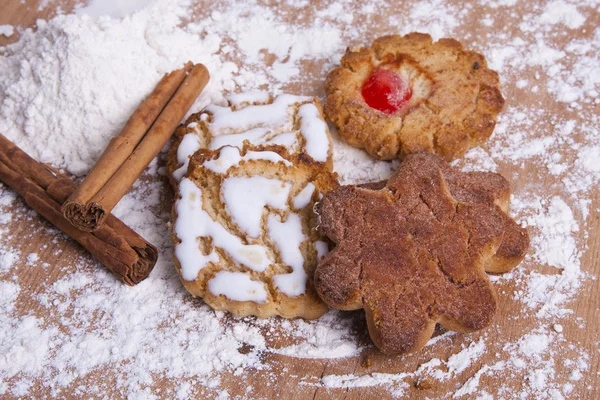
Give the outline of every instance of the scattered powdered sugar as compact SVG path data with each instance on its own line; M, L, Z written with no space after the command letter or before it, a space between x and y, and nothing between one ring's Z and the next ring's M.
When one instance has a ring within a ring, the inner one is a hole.
M412 375L405 373L396 374L382 373L375 373L373 374L360 376L354 375L324 376L321 381L325 388L357 388L383 385L388 387L391 395L401 396L405 394L405 389L409 387L409 384L404 380Z
M339 318L339 312L335 311L330 311L322 317L317 322L307 322L301 319L286 321L281 321L281 327L290 332L290 336L300 339L300 343L291 345L284 347L270 350L274 353L302 358L332 358L349 357L359 354L362 349L348 334L352 327L354 320Z
M406 388L409 387L408 379L422 378L423 376L427 376L438 381L443 381L460 374L485 353L486 346L482 338L478 342L474 342L459 352L450 356L447 361L434 358L423 364L414 372L407 372L395 374L383 373L375 373L368 375L359 376L353 375L325 375L320 380L324 387L329 388L350 388L376 386L384 386L388 388L392 394L399 395L403 395Z
M463 158L466 162L461 169L466 172L469 171L488 171L497 172L498 166L494 160L485 150L480 147L477 147L470 150L465 154ZM453 164L456 165L460 163L456 160Z
M564 1L551 1L545 5L543 13L538 17L536 22L540 25L545 26L561 23L570 29L576 29L581 27L585 21L585 17L578 11L575 4L570 4Z
M2 281L0 284L0 293L2 293L2 296L0 300L0 308L8 313L13 311L14 307L14 303L17 299L20 289L17 284L6 281Z
M459 26L461 18L468 12L468 5L461 11L451 8L451 6L442 0L434 0L430 1L415 2L409 11L410 15L410 24L403 23L399 22L398 26L402 26L402 31L393 33L406 34L414 31L427 32L436 40L449 35L453 29ZM402 16L402 22L404 22L404 16Z
M450 374L458 374L465 370L466 368L470 367L471 363L484 354L486 348L485 344L481 338L478 342L474 342L468 347L464 350L459 353L453 355L448 359L447 366Z
M454 398L564 398L586 396L598 379L597 362L600 344L582 345L572 332L594 328L573 305L573 299L590 293L593 258L586 253L595 234L590 230L598 214L597 187L600 182L600 116L600 29L596 26L598 2L550 1L531 7L523 0L488 0L456 6L439 0L413 1L401 3L340 1L316 3L298 0L266 8L262 2L216 2L202 11L190 0L94 1L78 7L75 15L60 15L22 32L19 41L0 50L0 131L37 159L79 176L86 173L138 104L164 74L189 60L206 64L213 78L193 108L195 112L210 102L222 102L224 92L255 89L323 96L322 82L328 70L338 62L347 46L366 45L379 34L426 31L436 38L453 36L487 56L490 66L499 71L507 104L490 141L454 163L463 169L505 172L513 187L511 213L528 228L533 243L528 257L514 272L493 278L502 302L516 311L502 314L514 324L509 338L505 324L497 321L485 331L468 336L447 332L432 338L414 365L383 358L370 371L317 372L297 377L304 387L327 390L381 387L395 397L411 395L413 381L455 382ZM228 393L231 375L242 382L252 375L262 376L265 387L277 384L279 374L289 374L284 360L293 358L307 368L325 358L352 358L372 348L360 335L362 315L332 311L316 321L239 318L215 311L186 294L172 265L168 205L172 199L165 182L155 178L163 164L155 160L114 212L160 250L159 262L149 278L135 287L124 287L82 251L62 257L73 244L48 224L39 220L10 189L0 185L0 397L67 396L92 397L114 393L134 398L265 397L259 387ZM343 184L386 179L399 164L378 161L344 143L334 131L334 164ZM47 277L45 258L57 259L59 275ZM33 250L27 244L40 239L46 246ZM55 2L42 1L38 8L55 7Z
M556 334L549 332L543 328L538 328L526 334L514 343L504 345L503 351L508 352L512 356L506 361L499 361L490 365L485 365L454 394L464 395L473 393L477 388L477 384L483 376L499 373L511 378L524 376L524 385L527 389L526 393L533 397L542 399L549 398L564 398L570 394L572 386L569 381L575 382L572 372L566 376L558 376L557 364L561 362L566 366L572 364L579 365L586 370L589 368L586 361L589 356L584 353L579 355L575 361L568 360L562 360L555 358L551 346L561 344L564 339ZM514 383L506 382L499 389L500 394ZM563 386L559 382L564 382ZM575 378L579 377L576 373Z
M354 148L342 141L338 134L332 134L336 140L333 157L334 159L334 170L339 174L340 184L346 184L359 183L369 181L375 181L387 179L392 173L399 166L399 162L395 161L388 163L383 163L375 160L365 152L356 152ZM354 168L358 164L361 168Z
M2 249L0 252L0 270L7 272L12 269L15 265L19 258L19 252L14 250L10 251L6 249Z
M536 210L536 214L524 217L523 221L529 228L534 227L541 231L540 235L532 236L533 257L542 265L547 265L563 270L558 274L546 274L535 271L531 272L527 282L529 289L523 299L532 308L539 308L538 315L563 314L571 312L560 307L565 301L569 299L581 284L582 274L580 267L580 261L581 253L577 245L577 240L579 228L571 209L562 198L555 196L550 199L544 199L537 196L528 203L517 201L513 204L514 209L525 213L529 210Z
M467 380L463 386L462 386L453 394L453 398L459 398L463 396L470 395L478 391L478 387L482 376L490 372L500 370L505 366L501 361L491 366L485 365L475 373L472 377ZM480 398L482 397L480 392Z
M147 2L146 0L129 0L125 1L119 0L105 0L101 1L91 1L85 6L78 5L75 12L80 15L87 15L96 18L109 16L115 18L123 18L143 9Z
M13 35L15 31L14 27L11 25L3 24L5 25L0 25L0 35L7 37L9 37Z

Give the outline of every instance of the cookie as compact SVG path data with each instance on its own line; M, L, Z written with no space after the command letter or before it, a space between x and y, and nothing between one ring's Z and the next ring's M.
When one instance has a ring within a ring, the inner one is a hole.
M274 98L263 92L229 95L227 107L211 106L194 116L178 129L169 154L168 169L178 198L175 204L172 237L175 244L175 262L185 287L193 295L202 297L208 305L218 310L227 310L238 316L254 315L265 318L271 316L317 318L327 310L327 306L319 299L314 288L313 277L318 259L328 252L328 245L317 231L313 205L325 192L337 187L337 175L332 172L332 142L317 99L283 94Z
M283 146L290 154L300 154L332 171L332 142L327 126L322 116L322 108L317 98L282 94L274 98L266 92L254 92L228 95L227 106L209 105L202 112L194 114L176 130L168 156L167 168L171 183L175 187L186 172L189 158L199 149L204 148L215 150L227 145L242 148L247 145L253 145L255 151L259 151L266 146L275 145Z
M422 348L431 336L437 322L450 331L469 332L482 329L490 323L497 307L497 296L485 272L505 272L517 265L525 256L529 243L528 233L507 215L510 195L508 182L498 174L486 172L460 172L435 155L421 153L406 156L399 168L388 181L360 186L344 186L327 193L316 207L319 218L319 229L337 245L319 264L315 273L315 285L320 297L331 307L343 310L365 309L370 336L383 353L394 354L411 352Z
M217 150L198 150L191 159L188 172L179 183L172 230L172 237L175 244L175 262L185 287L192 295L202 297L207 304L217 310L226 310L238 316L254 315L264 318L277 315L287 318L300 317L311 319L320 317L328 308L318 297L314 288L313 276L318 260L328 252L328 246L316 230L316 217L312 208L321 195L337 186L336 176L300 154L290 154L280 146L241 149L227 146Z
M491 134L504 101L499 89L499 78L496 72L487 68L486 59L480 54L464 49L460 43L453 39L442 39L434 43L428 34L412 33L405 36L393 35L378 38L370 48L348 49L341 61L341 65L330 72L326 80L325 114L339 129L341 135L353 146L364 149L373 156L385 160L403 157L408 154L420 152L434 153L449 161L461 156L470 148L482 144Z

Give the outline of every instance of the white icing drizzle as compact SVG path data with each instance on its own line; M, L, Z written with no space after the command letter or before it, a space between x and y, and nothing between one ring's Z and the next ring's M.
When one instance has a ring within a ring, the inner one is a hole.
M288 296L293 297L298 296L305 293L307 275L304 269L304 258L300 250L300 245L307 239L302 231L301 217L297 214L291 212L284 223L280 221L280 217L273 214L269 215L267 223L269 236L275 244L284 263L292 268L292 272L287 274L280 274L273 277L274 284L281 292Z
M202 208L202 191L189 178L183 178L180 183L178 189L181 198L177 200L175 207L178 217L175 222L174 232L181 241L175 247L175 254L180 263L183 280L192 281L196 279L199 271L210 262L216 263L220 258L213 248L209 255L204 255L200 249L198 243L198 237L211 237L213 246L220 248L230 256L234 261L258 272L262 272L269 266L270 262L265 247L258 245L245 245L240 238L230 233L220 224L212 219L208 213Z
M265 138L272 130L260 127L258 128L250 129L242 133L221 135L216 133L209 145L211 150L226 146L233 146L242 148L245 141L248 141L250 144L257 145L268 143Z
M267 292L262 282L253 281L248 274L240 272L219 271L208 283L208 289L215 295L223 295L232 300L237 301L250 301L258 303L266 303L268 299Z
M329 156L330 142L327 132L327 127L311 97L299 96L284 94L278 96L269 104L270 96L265 92L258 91L248 93L236 94L228 96L229 106L209 105L199 119L207 126L211 138L208 144L208 149L215 150L227 146L243 148L245 142L252 145L261 145L270 144L283 146L293 152L304 151L317 162L326 162ZM187 171L189 159L200 147L198 136L203 134L198 122L188 124L188 128L196 130L195 134L189 134L184 136L177 150L177 161L182 166L173 173L174 178L179 181ZM296 117L300 120L300 129L294 132L294 119L295 105L302 103L298 108ZM299 147L300 143L300 134L304 139L304 148ZM210 119L208 113L213 114Z
M182 165L180 168L173 172L173 177L178 181L180 181L187 171L188 166L190 157L200 148L200 144L199 139L197 135L193 133L187 133L182 139L177 150L177 162Z
M315 105L311 103L307 104L304 104L298 108L298 116L300 119L300 133L304 136L306 153L316 161L321 162L327 161L330 142L327 135L327 127L325 122L320 117L319 111Z
M314 248L317 253L317 260L319 261L329 253L329 247L328 245L325 241L319 240L313 243Z
M291 149L295 148L298 144L298 135L294 132L288 132L286 133L281 133L266 141L266 143L270 144L279 145L286 147L287 149Z
M311 97L288 95L290 94L283 94L276 97L272 103L242 108L234 111L229 106L225 107L214 105L210 105L206 107L206 111L212 114L212 121L207 124L212 132L220 131L220 134L228 134L233 133L241 129L245 130L251 127L259 127L272 128L285 131L291 131L293 128L293 120L291 117L293 110L292 105L298 103L312 101Z
M282 210L286 209L286 205L289 194L291 190L291 183L282 181L275 179L269 179L262 176L253 176L249 177L231 177L224 179L221 188L221 199L225 205L226 210L232 218L233 222L237 224L242 230L250 236L255 238L259 236L261 232L261 221L265 206L270 206Z
M292 163L282 157L277 153L270 151L248 151L244 156L240 156L240 152L239 148L227 146L220 150L218 158L212 160L208 160L203 163L204 167L218 174L225 174L232 166L238 166L240 162L251 160L265 160L274 163L281 162L288 167L292 166Z
M242 148L246 141L252 145L266 145L264 144L280 145L285 147L290 150L296 148L299 142L297 132L288 132L278 134L269 129L263 128L255 128L244 132L235 134L219 135L213 137L209 145L209 149L217 149L226 146L232 146Z
M308 183L293 199L293 207L298 210L305 208L309 203L316 188L313 183Z

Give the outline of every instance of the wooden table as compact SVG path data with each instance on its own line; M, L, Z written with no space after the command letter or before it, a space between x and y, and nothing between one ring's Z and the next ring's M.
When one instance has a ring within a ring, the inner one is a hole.
M393 395L388 385L373 385L357 388L326 388L319 382L322 376L350 374L364 376L376 373L407 374L404 395L411 398L430 398L449 397L472 378L481 376L476 391L463 398L475 398L477 394L488 393L500 398L512 398L523 392L526 398L541 398L550 394L531 390L531 372L540 367L540 362L520 368L505 368L494 372L486 370L501 361L508 361L511 353L506 346L515 346L524 336L539 328L551 336L553 323L559 323L564 329L551 346L552 351L544 356L546 365L552 364L555 376L547 378L560 391L567 382L573 385L572 391L564 396L571 398L600 399L600 348L598 336L600 332L600 282L597 278L600 272L600 219L598 213L600 193L596 186L591 194L590 214L585 222L579 212L574 215L581 229L578 246L582 250L581 268L588 275L570 305L574 313L554 320L535 317L538 309L527 308L515 295L524 285L524 279L502 279L497 282L500 307L494 324L481 333L445 337L415 354L402 357L386 357L368 344L361 313L350 313L348 317L356 322L356 340L367 347L359 356L340 359L298 359L267 352L263 355L265 364L272 366L267 372L253 371L237 376L231 372L221 373L219 390L226 389L229 395L253 398L387 398ZM27 213L23 202L19 201L8 210L21 216L6 224L8 234L0 237L0 247L19 249L22 256L14 271L22 291L14 312L18 315L35 315L50 319L57 318L58 312L43 316L44 309L26 299L41 293L53 283L71 273L67 266L83 262L85 271L92 274L97 267L75 243L49 229L50 225L35 215ZM486 53L486 35L495 35L494 29L499 29L511 39L519 36L517 26L523 15L545 9L542 2L522 2L514 6L493 8L475 3L466 8L470 11L454 30L454 36L465 44ZM567 104L558 102L549 93L520 90L517 82L524 79L544 87L546 76L539 67L513 71L508 64L505 70L500 71L507 105L505 112L510 114L527 107L542 108L555 117L568 117L580 124L583 115L598 114L598 103L584 106L587 113L576 114ZM517 199L536 189L547 199L550 190L575 206L565 193L554 189L561 176L551 175L530 157L522 162L498 161L499 171L511 180ZM53 2L52 6L38 11L36 1L3 0L0 15L0 24L7 23L24 27L33 26L37 18L50 18L59 4L68 13L72 8L72 1ZM487 345L484 354L461 371L442 381L437 381L425 373L415 373L420 366L436 358L445 362L465 348L481 340ZM64 388L58 396L81 397L83 392L75 392L77 386L99 385L111 398L125 396L116 389L118 365L104 365ZM561 36L566 27L555 24L549 31L539 33L556 46L564 46L572 35L590 39L590 33L600 25L600 12L582 4L581 11L587 17L584 25ZM386 12L408 13L415 1L397 4L398 10L385 9L371 20L369 34L354 44L366 44L381 34L390 32L385 19ZM326 71L319 71L320 62L303 63L304 72L313 72L314 76L303 83L302 92L323 96L322 80ZM535 261L532 251L520 268L522 278L534 270L544 274L556 274L561 272ZM580 380L569 379L573 368L564 359L577 360L583 353L587 354L588 367ZM156 394L163 393L189 379L174 382L159 374L148 388ZM534 120L540 135L558 134L553 129L553 119L545 114ZM39 264L48 263L48 267L20 268L26 264L26 255L33 252L39 255ZM33 382L32 391L38 397L51 396L39 382ZM571 148L552 149L565 158L574 156ZM200 388L198 395L215 396L215 389ZM171 199L170 189L165 180L161 195ZM18 39L16 35L8 39L0 37L0 44L6 44ZM485 149L495 148L501 141L496 137ZM495 21L492 25L481 23L485 18ZM286 89L292 91L299 85L289 85ZM534 227L529 233L533 236L539 233ZM318 9L320 2L310 2ZM512 125L511 129L526 129ZM501 387L510 389L499 393ZM180 289L181 296L186 296L184 290ZM204 18L200 10L197 18ZM9 273L3 279L12 279ZM272 6L279 9L286 6Z

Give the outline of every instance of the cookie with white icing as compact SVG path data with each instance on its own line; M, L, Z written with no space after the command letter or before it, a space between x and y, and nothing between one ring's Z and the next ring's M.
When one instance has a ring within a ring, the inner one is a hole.
M246 146L242 149L226 146L218 150L200 149L190 158L187 174L178 182L172 236L175 246L175 261L185 287L193 295L202 297L213 309L229 311L238 316L255 315L264 318L277 315L287 318L299 317L314 319L326 312L327 307L318 297L314 288L313 276L318 260L328 252L328 246L316 230L316 217L313 211L314 204L323 194L337 186L336 176L322 163L315 162L303 152L295 153L279 145Z
M290 154L298 154L330 170L332 169L332 143L327 126L322 116L322 108L318 98L285 94L273 97L266 92L258 91L254 92L227 95L227 106L210 105L200 112L193 115L176 130L169 153L167 168L174 188L187 171L189 158L197 151L203 148L215 150L225 146L234 146L242 149L246 146L253 146L256 152L268 146L276 145L284 147Z

